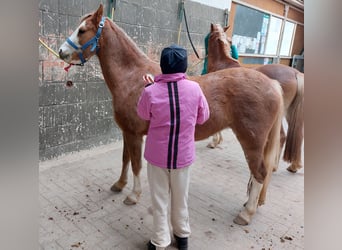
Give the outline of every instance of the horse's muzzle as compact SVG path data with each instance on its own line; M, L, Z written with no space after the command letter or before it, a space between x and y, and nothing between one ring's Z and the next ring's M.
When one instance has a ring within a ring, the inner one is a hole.
M64 54L61 48L59 51L59 55L60 59L64 60L68 58L69 56L69 54L65 53Z

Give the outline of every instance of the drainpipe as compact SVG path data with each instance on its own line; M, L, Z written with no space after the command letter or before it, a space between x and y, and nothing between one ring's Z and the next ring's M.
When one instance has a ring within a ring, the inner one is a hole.
M224 25L225 27L228 26L228 21L229 13L228 8L224 10Z
M178 15L177 17L180 22L179 25L178 35L177 42L178 46L180 44L180 40L182 25L183 14L184 10L184 6L185 0L181 0L179 3L178 8Z
M287 4L283 7L285 7L284 12L284 18L282 22L281 28L280 35L277 47L276 58L275 62L272 62L277 64L280 63L280 53L281 45L283 38L284 34L285 22L286 24L289 9L289 5Z
M116 0L109 0L108 3L108 11L107 16L112 20L114 20L114 14L116 7Z

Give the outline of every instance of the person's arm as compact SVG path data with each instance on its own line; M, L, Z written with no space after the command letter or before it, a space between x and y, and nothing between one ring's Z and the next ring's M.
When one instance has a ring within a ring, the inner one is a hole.
M209 106L205 97L201 89L200 90L201 94L200 96L198 110L197 120L196 123L198 124L202 124L209 119L210 114L209 107Z

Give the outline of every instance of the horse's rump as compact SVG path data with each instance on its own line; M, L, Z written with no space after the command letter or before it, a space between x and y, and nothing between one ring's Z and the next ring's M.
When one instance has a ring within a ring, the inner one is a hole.
M197 126L195 135L196 139L204 139L217 132L225 128L229 127L234 130L238 127L244 127L252 135L255 133L264 133L265 127L269 126L267 123L271 124L270 115L274 113L277 108L279 100L279 84L274 84L275 81L270 79L263 74L254 70L245 68L231 68L221 70L201 76L189 78L198 82L210 105L210 117L208 121L202 125Z
M264 74L270 78L279 81L283 90L284 102L286 112L293 101L297 93L297 86L296 75L301 72L293 68L284 65L278 64L266 64L268 65L264 65L254 68L254 69Z

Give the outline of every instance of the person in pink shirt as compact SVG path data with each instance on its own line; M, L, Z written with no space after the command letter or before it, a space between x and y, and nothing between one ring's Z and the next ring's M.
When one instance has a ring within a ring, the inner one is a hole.
M171 235L168 223L168 208L170 204L170 215L173 234L176 240L178 249L184 250L188 249L188 238L191 232L189 223L188 202L188 196L190 177L190 167L195 159L195 143L194 136L196 124L203 124L209 117L209 109L207 101L197 82L186 79L187 61L187 50L174 44L162 50L160 64L162 74L155 76L154 84L147 84L139 99L137 106L137 113L141 119L149 121L149 128L146 138L144 156L147 161L147 173L151 196L153 213L153 233L148 245L148 250L159 249L165 249L171 242ZM171 196L171 204L168 203Z

